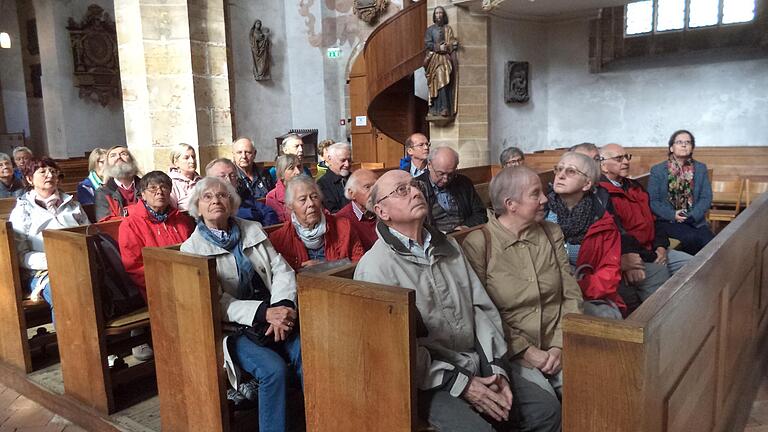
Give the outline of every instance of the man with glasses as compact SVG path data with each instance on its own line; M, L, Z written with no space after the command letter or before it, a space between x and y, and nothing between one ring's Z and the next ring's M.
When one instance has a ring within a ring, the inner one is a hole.
M500 165L504 168L514 166L519 166L524 165L524 154L522 150L516 147L508 147L501 152L500 157Z
M427 169L427 161L431 145L426 136L420 133L414 133L405 141L405 148L407 156L401 160L400 165L401 169L410 173L413 177L417 177L423 174Z
M505 429L514 424L522 430L560 431L560 414L558 404L536 385L511 372L505 359L507 349L500 315L474 271L469 266L457 242L425 223L429 208L421 192L407 172L394 170L384 174L372 187L367 206L378 218L377 230L379 239L357 264L354 279L415 289L418 312L416 370L418 415L441 431L493 431L495 425Z
M249 190L240 185L238 179L238 169L231 160L224 158L212 160L206 167L205 173L207 177L217 177L231 184L237 190L241 200L241 204L237 212L236 216L243 219L257 221L266 226L273 225L279 223L279 218L275 211L265 204L259 201L250 194Z
M104 176L108 180L96 191L94 199L94 207L96 219L100 222L122 218L128 215L127 206L138 202L139 168L133 156L125 146L114 146L107 151Z
M457 167L459 163L459 154L450 147L437 147L428 156L428 170L416 178L420 183L428 205L429 211L428 222L435 228L446 233L479 225L487 222L486 209L471 180L465 176L457 173Z
M607 144L600 149L600 166L602 174L600 186L606 189L610 196L611 204L608 209L614 216L621 233L622 254L621 258L622 280L622 288L620 292L631 309L633 297L636 307L638 298L633 294L639 294L639 301L644 300L692 257L688 254L669 248L669 240L662 226L657 223L651 211L648 194L640 183L629 178L629 169L632 156L620 144Z

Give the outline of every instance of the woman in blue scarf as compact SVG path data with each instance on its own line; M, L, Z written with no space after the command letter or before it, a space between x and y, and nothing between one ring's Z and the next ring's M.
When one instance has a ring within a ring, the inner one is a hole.
M89 165L88 163L89 174L85 179L78 184L76 193L77 199L81 205L94 204L95 191L104 183L103 170L106 158L107 150L100 148L96 148L89 154Z
M241 370L251 375L258 384L259 431L286 431L286 399L288 376L294 373L302 384L302 369L297 307L296 280L294 272L281 255L277 253L259 223L234 217L240 204L240 198L232 185L216 177L207 177L196 184L189 201L189 212L197 221L197 227L189 239L182 244L181 251L216 258L217 275L220 285L220 303L224 320L239 325L239 331L225 338L225 364L231 385L249 398L253 387L241 383Z

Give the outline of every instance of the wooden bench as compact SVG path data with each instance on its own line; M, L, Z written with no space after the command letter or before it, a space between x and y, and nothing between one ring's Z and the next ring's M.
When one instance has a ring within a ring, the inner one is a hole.
M18 199L10 197L12 198L0 198L0 219L8 220L10 214L15 206Z
M149 317L146 309L107 321L102 310L100 280L96 257L95 234L99 231L117 239L120 220L60 230L48 230L43 233L45 248L47 252L50 280L52 291L65 393L104 414L116 412L115 388L128 384L139 378L154 375L154 360L141 362L129 367L108 368L107 355L114 354L122 357L130 353L132 347L148 342L150 335L146 332L139 336L130 336L131 330L149 329Z
M564 323L564 394L563 417L565 431L631 431L635 432L680 431L735 431L743 428L764 369L766 354L765 337L768 321L768 197L763 196L729 225L695 257L624 321L611 321L586 316L568 315Z
M33 338L28 338L28 329L38 327L51 322L50 308L45 301L32 301L24 298L24 290L21 284L19 262L14 235L11 223L5 220L0 220L0 361L4 362L18 370L28 373L34 371L32 351L39 348L44 352L45 346L56 342L56 335L41 328Z

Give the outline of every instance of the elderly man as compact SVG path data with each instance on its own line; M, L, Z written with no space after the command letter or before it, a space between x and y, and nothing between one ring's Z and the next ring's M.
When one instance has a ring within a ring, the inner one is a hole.
M282 154L292 154L297 156L301 165L303 154L303 139L298 134L290 133L281 141L281 148ZM276 183L277 179L276 167L272 166L269 170L269 173L273 182ZM311 177L312 175L310 170L302 164L303 169L303 173Z
M405 158L401 159L400 166L401 169L410 173L413 177L417 177L424 173L427 169L427 161L431 144L430 143L426 136L420 133L415 133L405 140L405 148L407 155Z
M94 201L96 219L100 222L120 218L127 216L127 207L139 201L138 185L140 178L138 177L139 171L137 162L126 146L116 146L108 149L104 172L104 176L109 179L96 191Z
M600 185L609 192L611 203L608 209L614 216L622 234L622 289L621 293L630 306L633 301L644 300L692 257L684 252L668 249L669 241L662 225L657 224L651 211L647 192L638 182L629 178L630 156L620 144L607 144L600 149L600 166L602 174Z
M377 175L372 171L365 169L359 169L350 175L345 187L345 197L351 201L336 214L337 217L343 217L350 220L353 228L357 233L366 251L371 249L377 238L375 230L376 220L375 214L366 209L367 202L369 197L371 188L377 180Z
M4 153L0 153L0 198L17 198L24 194L24 186L22 181L15 177L13 163L8 155Z
M28 147L20 146L13 149L12 154L16 167L14 170L14 176L19 180L24 181L23 170L26 163L33 159L34 156L31 150Z
M518 166L523 165L525 159L524 154L522 150L516 147L508 147L501 152L500 157L500 164L502 168L514 166Z
M569 152L574 152L586 155L594 160L599 163L600 161L600 156L598 147L594 143L584 142L573 146L568 149Z
M486 210L470 179L456 172L459 161L459 154L450 147L438 147L431 152L428 159L428 171L416 178L420 182L430 210L429 223L437 229L446 233L482 224L488 222Z
M245 188L254 199L265 197L267 193L275 187L275 183L262 166L254 161L257 152L252 142L249 138L242 137L235 140L232 145L233 157L238 169L237 173L241 184L240 189Z
M454 239L424 224L429 208L421 192L407 172L395 170L386 173L373 185L367 207L378 216L377 232L380 240L365 254L356 267L354 279L415 289L418 313L416 367L419 415L440 431L493 431L495 426L507 426L516 421L522 430L560 431L559 405L545 391L510 371L506 361L507 349L500 315Z
M324 197L323 200L324 207L333 214L342 209L350 201L346 198L344 190L346 182L350 174L350 169L352 161L351 154L351 149L348 143L336 143L328 147L327 152L327 159L328 171L317 182Z
M265 226L278 224L279 220L278 216L274 210L254 198L250 193L248 189L238 185L238 169L231 160L224 158L212 160L206 167L205 173L207 177L217 177L232 184L236 189L241 199L241 203L236 215L239 218L256 221Z

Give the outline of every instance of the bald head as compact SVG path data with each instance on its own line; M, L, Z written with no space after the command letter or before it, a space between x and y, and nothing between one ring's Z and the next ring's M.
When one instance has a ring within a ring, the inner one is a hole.
M630 161L626 151L623 146L613 143L601 146L600 153L601 160L600 165L600 169L603 175L612 180L619 181L629 176Z
M359 169L352 173L346 183L345 188L345 194L346 198L356 203L359 208L366 208L371 189L375 183L378 177L373 171L365 169Z
M389 226L396 226L400 224L423 223L427 213L427 205L420 189L415 185L415 181L407 172L400 170L392 170L383 174L375 183L371 189L367 208L375 213L379 219ZM401 197L400 192L404 193Z
M429 173L431 181L438 187L444 187L454 178L459 161L459 155L455 150L449 147L438 147L430 152L429 159Z
M256 153L255 147L250 139L245 137L240 137L232 143L233 160L238 167L249 173L251 172L252 166Z

